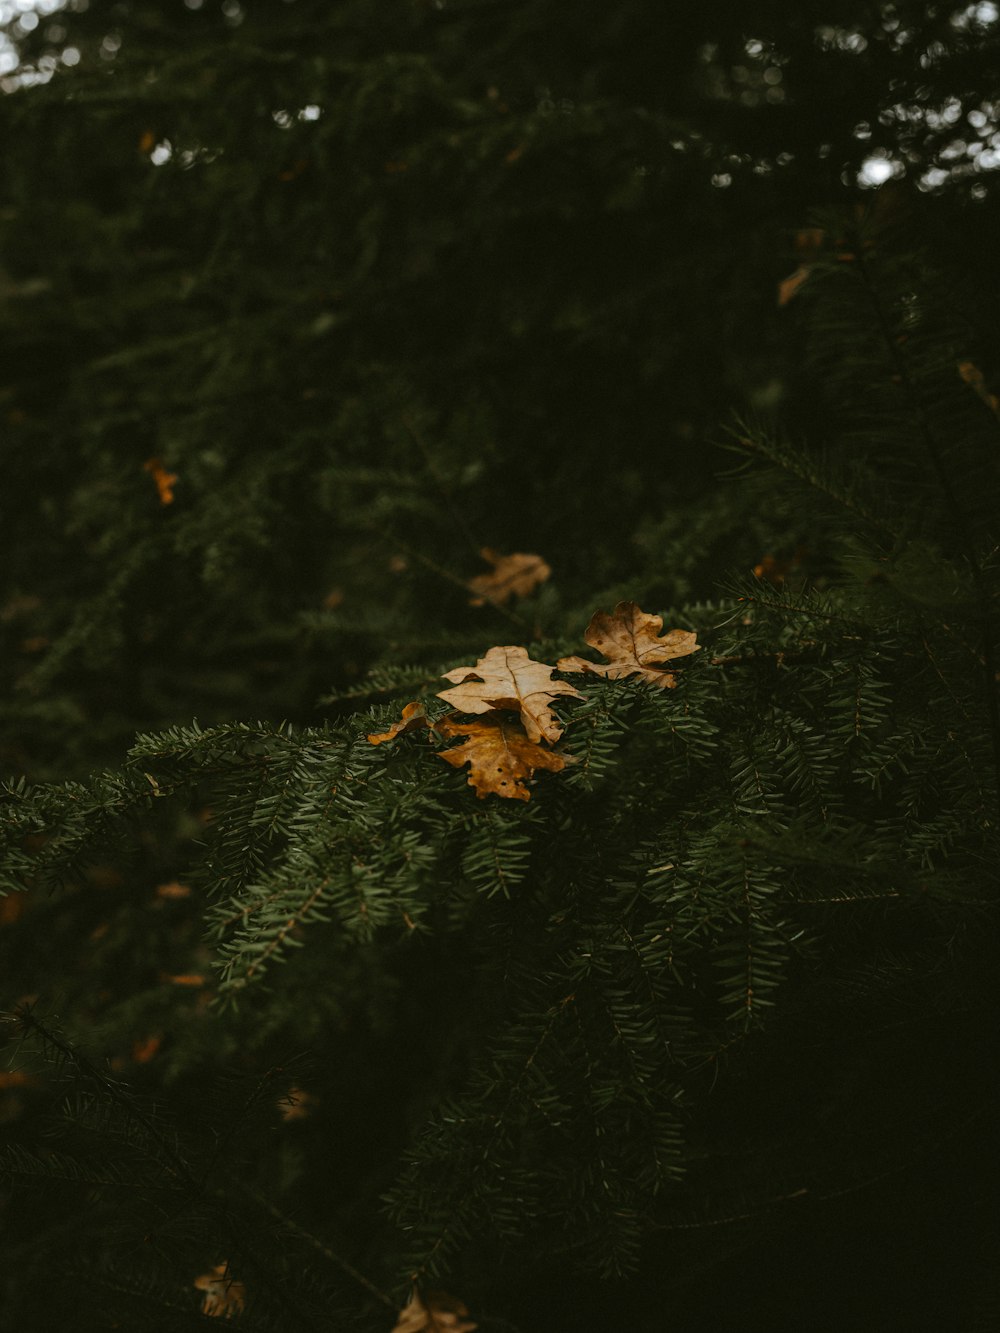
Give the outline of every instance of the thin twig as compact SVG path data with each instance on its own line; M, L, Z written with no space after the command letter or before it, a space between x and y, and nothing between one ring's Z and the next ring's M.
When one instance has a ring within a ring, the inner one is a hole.
M252 1186L244 1186L245 1191L267 1212L287 1229L310 1245L314 1249L360 1284L383 1304L395 1311L396 1303L385 1293L360 1272L323 1242L306 1230L280 1210Z

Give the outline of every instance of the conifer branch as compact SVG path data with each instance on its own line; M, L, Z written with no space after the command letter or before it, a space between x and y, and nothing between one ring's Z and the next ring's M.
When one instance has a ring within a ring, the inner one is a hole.
M894 333L865 258L863 244L856 245L857 267L883 341L900 383L909 397L918 426L919 435L952 519L953 535L971 574L980 610L987 712L993 752L997 818L1000 826L1000 692L998 688L998 672L992 624L993 612L983 570L969 539L967 518L960 505L933 431L923 397L913 375L899 339Z
M359 1284L384 1305L395 1311L396 1303L389 1296L325 1243L308 1231L282 1211L256 1189L248 1185L243 1185L244 1190L263 1209L289 1231L301 1239Z

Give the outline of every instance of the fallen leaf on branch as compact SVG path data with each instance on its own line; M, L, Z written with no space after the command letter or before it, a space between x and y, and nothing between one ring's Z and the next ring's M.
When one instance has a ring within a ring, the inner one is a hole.
M232 1314L242 1312L245 1305L246 1291L243 1283L230 1277L228 1263L218 1264L210 1273L203 1274L194 1280L195 1288L204 1292L201 1308L202 1313L209 1316L227 1318Z
M526 801L530 799L528 784L536 769L559 771L572 761L569 756L560 755L529 739L519 720L508 714L494 711L475 723L456 723L446 716L436 724L436 730L447 739L459 736L465 737L462 743L440 753L441 759L457 768L470 764L469 782L481 800L489 794Z
M611 615L600 611L594 614L584 635L584 640L610 660L606 663L595 664L577 656L560 659L557 669L568 672L586 672L617 680L639 674L643 680L660 688L674 688L677 683L676 675L661 669L659 664L699 651L694 631L672 630L662 637L657 637L662 629L662 618L642 611L635 602L620 602Z
M472 1333L479 1325L463 1317L468 1315L468 1309L463 1303L442 1292L427 1292L422 1297L415 1288L408 1303L400 1313L391 1333Z
M469 599L472 606L484 606L487 602L502 605L514 597L523 597L528 595L540 584L550 577L552 570L540 556L526 553L500 554L485 546L481 551L482 557L495 567L492 571L469 580L467 586L476 595Z
M455 682L455 687L439 692L438 696L462 712L474 714L489 713L493 708L518 709L528 738L535 743L543 738L553 743L562 735L563 727L548 705L559 695L582 698L578 690L566 683L552 680L553 667L532 660L523 647L499 646L493 648L472 667L459 667L445 673L445 679Z
M394 739L399 735L429 725L423 706L418 700L405 706L400 719L391 725L387 731L380 733L373 733L366 736L369 743L376 745Z

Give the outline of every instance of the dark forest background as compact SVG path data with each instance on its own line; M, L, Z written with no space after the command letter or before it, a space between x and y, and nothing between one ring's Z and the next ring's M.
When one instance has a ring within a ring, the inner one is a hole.
M0 722L10 897L0 899L0 1003L9 1014L0 1107L9 1171L0 1178L0 1322L13 1329L179 1328L204 1321L193 1279L244 1250L243 1276L273 1250L284 1265L274 1298L239 1315L249 1328L388 1328L408 1295L409 1237L439 1181L475 1196L476 1156L436 1157L452 1105L490 1107L515 1038L492 1084L466 1080L498 1004L568 959L561 935L545 961L512 944L514 981L491 974L488 943L562 912L554 838L572 848L613 809L592 856L667 843L648 753L609 763L606 792L543 815L547 776L522 811L476 797L444 765L385 769L413 810L413 847L449 848L491 808L501 856L531 857L538 898L486 923L418 886L436 913L419 956L375 933L353 952L307 939L256 1001L214 994L212 962L226 959L201 911L264 816L247 793L260 753L279 763L288 737L379 730L445 671L502 644L534 644L545 662L579 650L592 612L629 600L703 636L702 663L765 657L717 716L690 694L704 736L762 735L786 706L816 732L817 796L791 759L760 806L682 833L699 873L723 885L739 838L798 837L774 884L887 885L907 906L867 908L786 964L773 1025L717 1042L682 1115L685 1169L605 1215L586 1148L551 1149L563 1181L580 1162L580 1208L519 1237L503 1185L468 1213L438 1280L468 1303L482 1330L988 1330L1000 1319L994 1153L997 708L995 686L998 313L1000 309L1000 18L996 6L808 0L794 6L545 0L77 0L3 14L8 45L0 51L0 416L2 427ZM827 824L860 723L825 720L839 662L863 639L910 767L934 775L904 813L908 766L885 757L886 791L843 801L843 827ZM172 1213L133 1158L153 1125L160 1156L249 1144L237 1169L256 1193ZM552 575L522 598L469 603L484 551L538 553ZM545 1136L528 1135L497 1170L528 1197L549 1168ZM576 1049L545 1092L573 1107L604 1057ZM607 732L667 736L666 714L633 714L621 690L607 706ZM828 499L871 475L902 529ZM609 953L607 986L640 1029L638 983ZM936 757L922 708L965 745L961 758ZM326 1265L344 1285L300 1290L289 1274ZM710 1027L715 991L694 977L690 1012ZM756 585L775 601L754 625L739 609ZM696 742L691 791L716 792ZM357 827L396 826L358 796ZM275 1110L290 1087L308 1091L301 1116ZM816 678L776 677L785 650ZM475 884L478 851L454 855ZM209 844L204 882L188 871Z

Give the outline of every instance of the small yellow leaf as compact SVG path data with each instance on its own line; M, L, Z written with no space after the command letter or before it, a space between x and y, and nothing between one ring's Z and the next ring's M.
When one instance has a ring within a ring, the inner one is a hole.
M779 283L777 302L780 308L790 302L808 278L812 270L812 265L802 265Z
M283 1097L277 1103L279 1112L284 1122L290 1122L308 1118L313 1112L319 1101L317 1097L294 1084Z
M441 1292L427 1292L422 1295L414 1288L408 1303L400 1312L397 1321L391 1333L471 1333L479 1326L465 1317L469 1312L464 1303Z
M962 380L968 385L994 414L1000 417L1000 399L989 391L983 373L973 362L966 360L958 363L957 369Z
M191 888L176 881L164 883L157 886L155 892L158 898L170 900L177 900L186 898L191 895Z
M471 606L484 606L487 602L501 606L513 598L527 596L541 583L546 581L551 575L551 569L541 557L535 554L517 552L509 555L503 555L485 546L481 551L481 556L495 568L489 573L477 576L469 580L467 586L474 595L470 600Z
M246 1292L244 1284L230 1277L228 1262L217 1265L210 1273L203 1274L194 1280L195 1288L205 1293L202 1300L201 1312L207 1316L228 1318L233 1314L242 1312L245 1306Z
M150 473L156 485L161 504L167 505L173 502L174 498L173 486L179 479L178 475L170 473L159 458L154 457L146 461L143 466L144 470Z
M134 1062L141 1064L149 1063L155 1056L159 1050L162 1043L162 1036L154 1034L144 1039L138 1040L133 1044L131 1055Z
M396 738L397 736L429 725L423 706L418 700L406 705L399 720L391 725L387 731L380 733L373 733L366 736L370 744L377 745Z
M16 1087L26 1086L35 1084L39 1081L37 1077L23 1070L14 1070L12 1071L0 1071L0 1090Z

